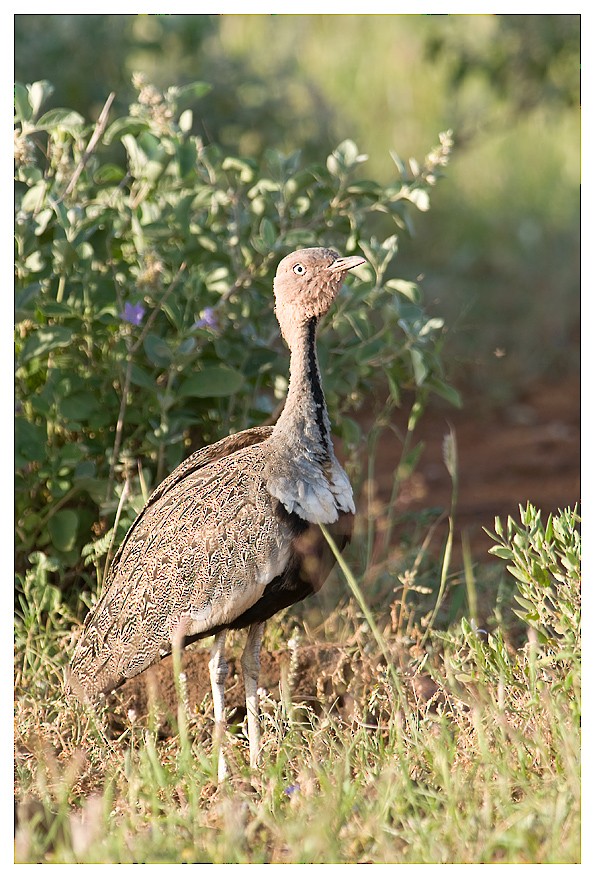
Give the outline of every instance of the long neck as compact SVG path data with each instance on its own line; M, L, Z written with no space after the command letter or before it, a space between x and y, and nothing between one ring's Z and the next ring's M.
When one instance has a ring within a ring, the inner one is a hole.
M316 344L317 318L311 318L306 324L298 328L291 339L290 380L286 402L274 432L286 442L311 458L313 457L323 466L328 463L333 455L329 421L318 364Z

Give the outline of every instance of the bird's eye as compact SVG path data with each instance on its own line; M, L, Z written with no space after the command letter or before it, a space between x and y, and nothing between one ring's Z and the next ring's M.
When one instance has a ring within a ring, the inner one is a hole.
M306 268L300 263L298 263L293 266L293 272L297 275L304 275L306 271Z

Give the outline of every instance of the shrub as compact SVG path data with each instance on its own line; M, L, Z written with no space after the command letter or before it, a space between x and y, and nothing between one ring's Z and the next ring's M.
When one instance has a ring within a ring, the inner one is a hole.
M460 632L446 634L444 641L446 645L445 664L451 671L450 685L461 694L461 685L474 695L478 686L492 686L495 702L502 698L503 689L512 691L521 703L527 691L540 693L541 697L557 697L576 717L580 716L581 611L581 543L578 511L569 508L549 517L544 525L539 509L529 503L520 508L520 523L509 516L505 528L498 517L495 522L495 532L491 535L496 544L489 552L507 562L507 569L515 580L514 598L519 606L513 611L527 625L527 641L519 652L512 652L506 644L504 633L500 626L489 632L478 629L473 620L462 619Z
M408 227L408 210L429 208L428 192L448 160L452 139L447 132L421 166L396 159L397 177L388 187L359 176L365 158L349 139L338 146L323 164L303 166L298 153L286 156L270 149L257 161L226 154L192 135L192 103L209 90L205 83L196 83L160 92L138 75L134 81L139 96L126 115L107 122L111 95L95 127L71 109L41 110L52 87L45 81L16 86L16 353L17 549L21 560L39 549L80 574L81 551L93 536L104 536L103 552L109 543L108 523L122 499L121 529L128 527L145 495L195 447L252 424L274 419L287 389L287 354L279 340L271 303L272 276L279 259L293 248L315 245L332 246L346 253L362 252L367 260L330 316L319 346L328 401L336 428L350 449L362 439L355 421L347 415L368 399L372 385L383 379L392 404L399 402L402 387L413 389L417 413L432 390L456 402L456 394L444 380L440 358L442 321L425 314L418 284L389 276L400 233ZM391 215L396 233L383 241L373 236L375 215ZM88 553L99 569L100 551Z

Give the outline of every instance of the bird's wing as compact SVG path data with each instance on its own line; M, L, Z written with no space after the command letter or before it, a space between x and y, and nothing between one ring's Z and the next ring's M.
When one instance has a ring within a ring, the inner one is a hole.
M88 620L73 660L72 673L80 688L92 697L115 686L125 678L136 675L169 651L176 637L195 636L226 626L260 599L268 583L281 574L287 565L292 546L293 530L285 517L275 515L277 502L266 490L263 474L267 456L257 444L194 470L147 505L128 536L111 581Z
M180 485L185 478L206 466L216 461L228 456L241 449L261 442L269 437L274 429L270 426L261 426L247 429L220 440L196 451L186 459L167 477L157 486L150 496L126 534L110 566L103 588L104 594L109 588L116 573L123 553L128 542L133 536L137 528L142 526L143 521L149 509L161 498L173 490L178 491Z

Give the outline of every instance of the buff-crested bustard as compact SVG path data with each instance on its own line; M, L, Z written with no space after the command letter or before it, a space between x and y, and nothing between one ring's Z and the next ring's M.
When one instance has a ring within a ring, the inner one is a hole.
M317 358L316 329L338 293L348 271L366 261L357 256L341 257L331 249L309 247L287 255L279 264L274 281L275 312L290 353L290 380L285 406L275 426L248 429L195 452L155 489L126 535L114 559L98 603L88 616L67 676L67 689L86 703L97 703L100 697L178 648L199 639L215 635L209 665L214 705L215 737L220 743L224 726L225 641L227 629L250 628L241 660L245 687L251 765L256 766L260 742L257 695L261 644L265 621L278 611L320 590L335 560L318 525L326 524L341 550L349 540L355 510L350 482L335 456ZM225 760L219 747L219 780L226 776Z

